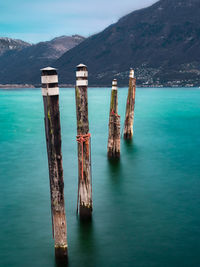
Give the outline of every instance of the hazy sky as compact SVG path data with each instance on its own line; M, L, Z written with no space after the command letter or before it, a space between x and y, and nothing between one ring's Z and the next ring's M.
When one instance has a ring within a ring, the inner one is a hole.
M99 32L112 23L116 22L120 17L133 11L150 5L157 0L78 0L0 0L0 37L8 37L20 39L34 43L40 41L49 40L57 36L64 35L81 34L79 35L87 36Z

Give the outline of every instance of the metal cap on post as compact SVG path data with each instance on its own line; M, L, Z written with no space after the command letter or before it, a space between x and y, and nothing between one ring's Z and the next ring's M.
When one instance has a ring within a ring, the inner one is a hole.
M50 96L59 95L58 78L57 69L51 67L47 67L42 69L41 68L42 73L41 75L42 91L42 95L45 96L49 95Z
M130 78L134 78L134 71L131 67L130 72L129 78L130 76Z
M114 79L112 82L112 90L117 90L117 79Z
M87 88L88 84L88 73L87 66L83 64L79 64L77 67L76 76L76 86L86 86Z

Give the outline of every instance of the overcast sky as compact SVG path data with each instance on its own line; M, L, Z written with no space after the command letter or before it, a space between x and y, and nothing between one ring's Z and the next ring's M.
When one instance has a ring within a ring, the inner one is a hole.
M9 37L23 40L34 43L41 41L49 40L57 36L79 34L87 37L102 30L106 27L115 22L121 17L133 11L150 5L157 0L78 0L0 0L0 37Z

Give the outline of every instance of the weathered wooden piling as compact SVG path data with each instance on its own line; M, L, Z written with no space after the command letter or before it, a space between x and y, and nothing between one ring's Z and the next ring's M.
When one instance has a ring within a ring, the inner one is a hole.
M52 223L53 237L55 241L55 254L57 259L63 260L68 258L67 234L66 221L65 209L64 196L64 189L63 168L62 163L61 140L61 127L60 123L59 100L59 96L58 77L56 69L48 67L41 70L42 72L41 80L42 82L42 91L44 107L45 121L45 125L46 139L48 160L50 185L51 205Z
M129 83L129 87L127 100L126 107L126 111L124 127L124 139L132 139L133 135L133 131L134 115L135 98L136 84L136 80L134 77L134 70L132 69L130 70Z
M108 140L107 153L109 158L119 158L120 156L120 117L118 114L118 94L117 85L117 81L116 79L112 81L111 99L110 104L109 123L109 135Z
M88 73L87 66L81 64L77 66L76 79L76 86L75 90L76 98L76 103L77 125L77 131L78 153L78 189L77 210L77 214L79 210L80 219L91 219L92 213L92 190L91 167L91 136L89 132L88 109L88 99L87 95L88 79Z

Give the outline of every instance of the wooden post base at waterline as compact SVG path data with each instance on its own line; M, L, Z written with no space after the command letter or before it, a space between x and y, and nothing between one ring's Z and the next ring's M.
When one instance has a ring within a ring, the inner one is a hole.
M65 245L61 246L56 247L55 245L55 257L57 262L60 263L68 263L68 247Z
M79 213L80 219L84 221L89 220L93 219L92 218L92 205L86 206L84 204L80 204L79 209Z

